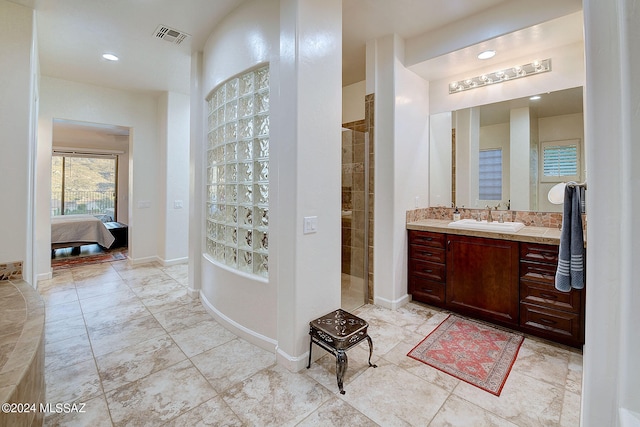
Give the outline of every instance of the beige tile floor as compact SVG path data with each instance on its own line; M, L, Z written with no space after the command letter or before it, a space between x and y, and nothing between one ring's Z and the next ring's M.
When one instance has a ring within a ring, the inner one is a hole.
M350 349L344 396L338 393L335 375L335 358L326 353L307 370L292 373L275 364L275 356L238 338L214 321L198 301L189 298L186 291L187 275L186 266L163 268L156 265L131 266L124 261L57 271L52 279L39 284L47 309L46 332L46 366L47 402L86 402L85 413L47 415L46 426L255 426L561 426L579 426L582 361L580 353L526 337L500 398L490 394L407 357L407 353L445 317L446 313L413 303L394 311L370 305L363 306L355 312L370 323L369 331L374 341L374 359L378 369L367 368L367 344ZM314 346L314 355L325 352Z

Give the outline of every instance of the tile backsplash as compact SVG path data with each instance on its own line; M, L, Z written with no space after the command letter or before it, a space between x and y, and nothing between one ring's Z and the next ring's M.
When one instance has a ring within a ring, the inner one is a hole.
M22 271L23 269L21 260L17 262L5 263L0 263L0 281L11 280L17 280L22 279Z
M562 223L562 213L550 212L515 211L511 210L500 210L498 211L493 211L493 217L496 221L499 215L503 213L505 221L520 222L528 226L559 228ZM406 223L413 222L425 219L433 219L452 220L454 209L445 207L431 207L406 211ZM461 219L466 219L475 218L479 213L484 221L487 217L487 209L458 208L461 215ZM586 215L583 215L583 228L586 228Z

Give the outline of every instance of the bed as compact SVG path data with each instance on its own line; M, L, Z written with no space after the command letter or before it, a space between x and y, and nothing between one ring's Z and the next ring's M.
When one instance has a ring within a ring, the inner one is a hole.
M78 215L64 215L51 218L51 245L52 253L57 249L62 248L73 247L76 252L79 252L79 246L96 243L105 248L109 248L113 243L115 239L114 237L101 220L92 215L76 214Z

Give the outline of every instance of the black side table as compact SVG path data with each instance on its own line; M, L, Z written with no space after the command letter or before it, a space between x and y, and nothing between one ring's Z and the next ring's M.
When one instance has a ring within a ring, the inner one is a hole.
M367 333L368 323L362 319L341 309L339 309L310 322L310 340L309 359L307 369L310 369L311 359L311 353L313 342L322 348L331 353L336 357L336 373L338 386L341 394L345 394L343 387L343 381L344 375L348 366L348 361L346 351L350 349L366 339L369 344L369 366L376 368L378 366L371 363L373 347L372 339Z

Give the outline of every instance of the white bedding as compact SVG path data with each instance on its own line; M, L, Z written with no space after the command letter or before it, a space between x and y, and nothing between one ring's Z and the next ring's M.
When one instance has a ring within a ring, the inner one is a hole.
M97 243L106 248L110 247L115 239L114 237L100 220L91 215L85 215L80 214L76 215L64 215L51 218L51 244L70 243L84 243L88 244Z

